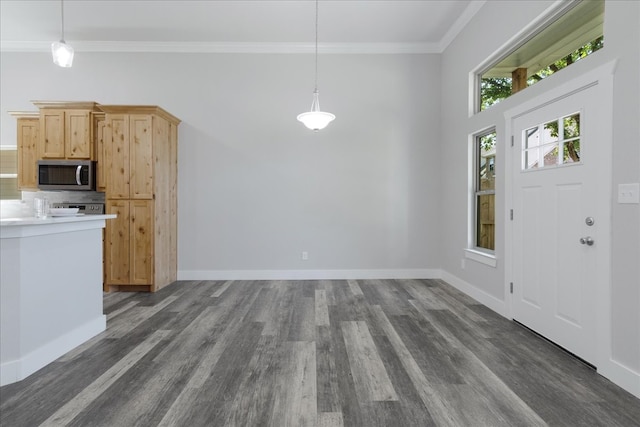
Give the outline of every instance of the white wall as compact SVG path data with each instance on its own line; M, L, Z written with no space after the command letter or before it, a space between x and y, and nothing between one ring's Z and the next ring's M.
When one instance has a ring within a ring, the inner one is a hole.
M614 105L613 190L612 214L613 218L612 287L613 308L612 313L613 359L633 369L640 374L640 205L617 204L617 192L619 183L640 183L640 3L633 1L610 1L606 3L605 30L612 47L610 57L621 58L615 74Z
M159 54L78 52L72 69L54 67L47 53L1 53L1 135L3 144L15 143L15 119L6 114L8 110L35 110L29 100L90 100L105 104L158 104L184 121L179 128L179 274L184 278L240 277L249 275L248 270L259 270L254 275L266 275L265 270L308 270L301 275L320 275L329 270L392 270L391 274L420 274L439 265L439 96L440 66L439 55L320 55L319 83L321 107L337 115L337 119L319 134L308 130L294 118L311 107L313 85L313 55L273 54ZM309 261L301 261L301 251L309 251Z
M517 105L614 59L618 59L614 80L612 225L611 330L611 350L607 349L613 366L621 372L627 388L640 396L640 205L617 204L617 184L640 181L640 39L640 4L634 1L607 1L605 16L605 49L554 75L482 113L469 118L469 73L551 5L551 1L511 2L487 2L470 23L442 55L442 163L448 166L442 169L443 196L442 201L442 267L448 279L503 313L509 312L504 261L505 255L504 234L505 214L508 208L505 204L504 112ZM468 135L495 124L498 132L496 210L496 248L497 268L467 260L464 270L460 261L467 242L466 225L468 208L467 189L469 172L466 161L468 154ZM493 25L497 16L510 18L500 20L500 25Z

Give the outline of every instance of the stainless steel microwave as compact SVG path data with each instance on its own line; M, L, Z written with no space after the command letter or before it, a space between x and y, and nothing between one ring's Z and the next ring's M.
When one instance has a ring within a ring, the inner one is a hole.
M42 190L95 190L95 161L83 160L38 160L38 188Z

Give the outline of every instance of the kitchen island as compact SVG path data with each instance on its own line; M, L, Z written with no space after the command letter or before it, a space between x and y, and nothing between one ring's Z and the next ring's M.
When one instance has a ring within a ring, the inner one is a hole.
M21 217L0 219L0 385L9 384L23 379L94 336L106 329L106 317L103 313L102 299L103 267L102 258L103 242L102 231L107 220L112 219L117 215L81 215L68 217L52 217L44 219Z

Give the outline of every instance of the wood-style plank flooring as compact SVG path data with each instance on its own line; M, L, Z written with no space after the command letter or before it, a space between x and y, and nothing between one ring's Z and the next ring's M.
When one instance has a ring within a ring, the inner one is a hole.
M105 294L104 305L108 320L108 330L24 380L0 388L0 423L3 427L34 426L486 426L640 426L640 400L609 382L583 363L515 323L501 317L440 280L327 281L180 281L154 294L118 293Z

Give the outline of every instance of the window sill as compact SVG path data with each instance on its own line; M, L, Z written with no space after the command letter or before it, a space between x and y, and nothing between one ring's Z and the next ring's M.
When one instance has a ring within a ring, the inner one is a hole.
M472 249L464 249L465 254L465 258L473 260L482 264L490 266L495 268L497 265L497 260L495 255L487 253Z

